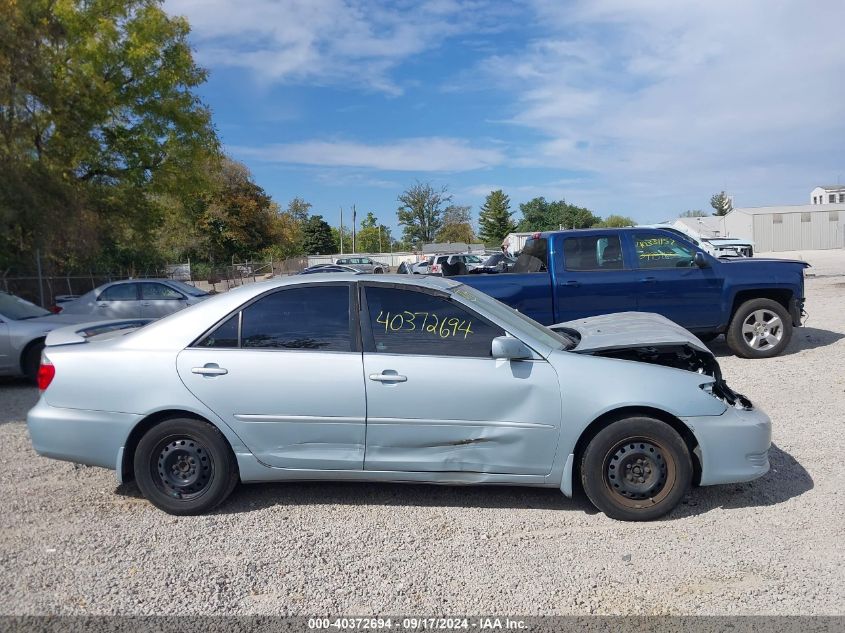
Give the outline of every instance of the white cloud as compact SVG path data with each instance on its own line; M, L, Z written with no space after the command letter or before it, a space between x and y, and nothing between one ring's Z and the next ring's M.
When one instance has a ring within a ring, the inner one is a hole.
M257 147L228 147L229 151L240 158L260 160L267 162L323 166L364 168L388 171L447 172L471 171L501 164L504 160L504 155L500 150L474 147L461 139L438 137L420 137L403 139L381 144L369 144L346 141L310 141L276 144Z
M245 69L264 82L299 82L313 84L355 84L392 94L401 93L402 87L391 78L390 72L404 60L438 46L448 37L491 28L498 11L489 9L488 0L432 0L420 3L394 2L380 3L362 0L165 0L169 13L188 16L192 27L192 35L201 63L215 67L231 67Z
M544 140L524 151L518 165L593 171L597 180L623 193L637 183L645 196L717 190L726 185L747 198L770 195L773 190L801 192L802 199L817 180L830 180L842 168L845 90L842 25L845 21L845 2L825 0L816 3L718 0L704 3L681 3L670 0L586 0L574 3L538 0L534 4L541 31L522 51L489 57L482 68L516 95L511 122L537 130Z

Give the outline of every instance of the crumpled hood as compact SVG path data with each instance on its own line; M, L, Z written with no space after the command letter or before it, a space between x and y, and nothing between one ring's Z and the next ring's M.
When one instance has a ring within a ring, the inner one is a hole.
M575 320L551 325L551 329L575 330L580 336L580 343L572 351L577 353L648 346L685 344L708 354L713 354L697 337L684 328L665 317L654 313L638 312L622 312Z

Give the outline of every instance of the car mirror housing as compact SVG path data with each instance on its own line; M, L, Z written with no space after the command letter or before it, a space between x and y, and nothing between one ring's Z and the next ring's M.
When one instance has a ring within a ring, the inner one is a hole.
M531 358L531 351L526 345L517 339L509 336L500 336L492 339L491 354L495 359L521 360Z
M700 251L697 251L694 256L694 264L700 268L706 268L710 266L708 259L704 253Z

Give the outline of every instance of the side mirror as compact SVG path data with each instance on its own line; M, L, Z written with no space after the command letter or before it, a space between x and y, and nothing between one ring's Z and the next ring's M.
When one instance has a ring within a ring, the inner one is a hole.
M531 358L531 350L523 343L515 338L507 336L500 336L492 339L491 353L492 357L498 359L519 360Z
M694 256L694 263L700 268L706 268L710 266L710 262L702 251L697 251Z

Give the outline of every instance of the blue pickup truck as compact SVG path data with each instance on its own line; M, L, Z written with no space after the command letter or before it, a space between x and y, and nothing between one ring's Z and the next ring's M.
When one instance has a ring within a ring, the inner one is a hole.
M528 240L511 273L460 276L460 280L508 304L545 325L549 325L591 316L628 311L653 312L669 318L707 341L724 332L728 344L736 355L748 358L766 358L780 354L789 343L793 328L801 325L804 302L804 269L809 265L799 261L753 258L717 259L677 234L661 229L627 228L623 229L593 229L538 233Z

